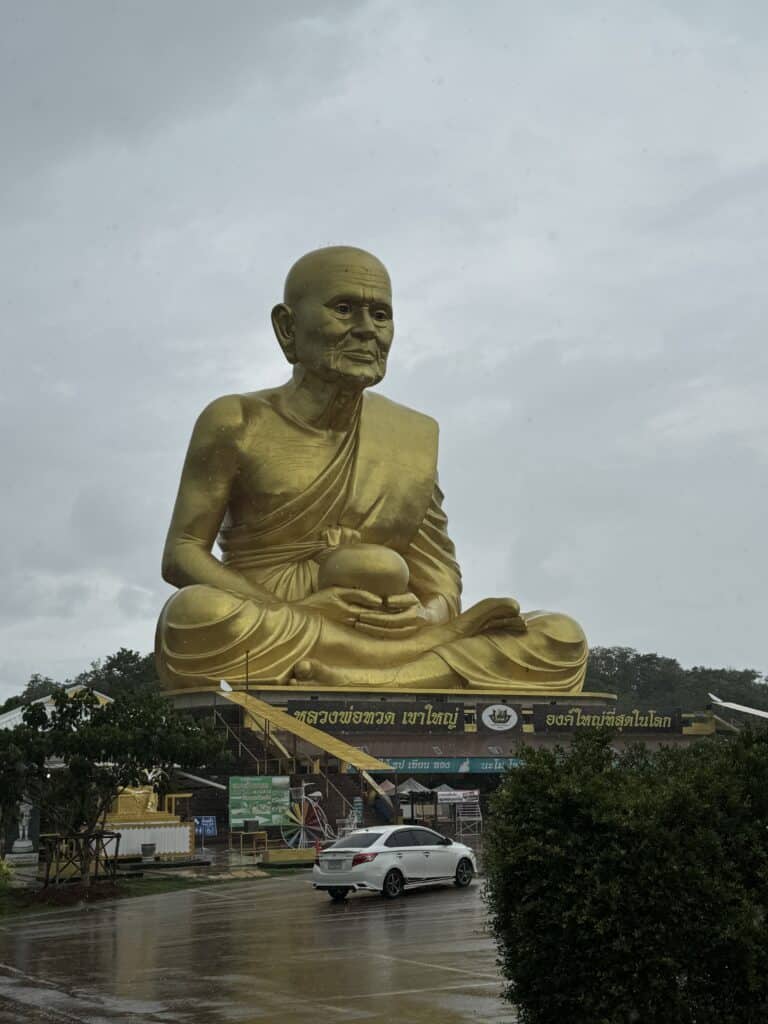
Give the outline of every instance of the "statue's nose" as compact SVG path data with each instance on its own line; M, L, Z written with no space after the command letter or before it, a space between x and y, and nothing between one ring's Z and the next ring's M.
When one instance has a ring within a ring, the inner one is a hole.
M376 337L375 325L366 306L362 306L359 310L356 321L351 333L358 338L368 339Z

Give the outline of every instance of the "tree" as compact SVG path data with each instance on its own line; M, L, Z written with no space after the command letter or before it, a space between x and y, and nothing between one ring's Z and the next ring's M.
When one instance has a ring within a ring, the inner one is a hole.
M48 676L42 676L38 673L33 673L21 694L7 699L0 708L0 712L9 711L16 707L28 704L48 696L61 686Z
M121 693L144 691L160 691L160 684L155 667L154 654L150 653L143 655L136 651L121 647L117 652L109 655L103 661L99 659L92 661L88 669L81 672L72 680L68 680L63 684L38 673L33 674L21 693L7 699L0 707L0 713L31 703L50 694L64 686L78 684L98 691L108 696L114 697Z
M105 816L121 789L150 783L162 793L174 768L199 768L222 757L222 739L177 712L161 695L142 690L118 696L112 703L101 705L91 691L85 690L70 696L64 691L55 691L51 709L37 703L26 708L23 724L7 731L7 743L21 752L21 786L40 809L50 829L63 833L89 835L103 828ZM82 883L89 884L91 869L89 845L85 842L80 866Z
M652 653L642 654L631 648L623 647L596 647L590 651L585 686L587 690L616 693L620 710L635 707L678 707L685 712L702 711L710 702L708 692L714 692L726 699L768 710L768 686L757 670L742 670L696 667L685 670L677 660Z
M159 691L160 685L156 671L153 653L142 655L136 651L121 647L118 651L108 656L103 662L99 660L92 662L90 668L77 675L72 682L90 687L108 696L115 697L122 693L150 691Z
M487 894L510 1002L517 1004L520 1024L758 1024L768 1017L768 734L747 731L729 740L710 740L686 749L672 748L651 752L639 745L617 756L607 733L577 735L570 750L522 750L523 767L509 771L494 798L485 837Z

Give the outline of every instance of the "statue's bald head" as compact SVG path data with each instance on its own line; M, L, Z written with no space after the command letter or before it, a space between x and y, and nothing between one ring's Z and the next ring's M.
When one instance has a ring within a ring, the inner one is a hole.
M354 285L372 286L391 294L391 285L388 272L380 260L365 250L348 246L333 246L312 251L299 258L289 270L284 287L284 303L294 309L303 297L322 288L330 275L337 280L347 278Z
M289 271L284 287L284 301L272 310L272 322L279 343L287 359L295 368L294 373L308 374L326 381L341 381L346 388L358 389L374 385L383 378L394 333L390 278L381 261L362 249L338 246L316 250L301 257Z

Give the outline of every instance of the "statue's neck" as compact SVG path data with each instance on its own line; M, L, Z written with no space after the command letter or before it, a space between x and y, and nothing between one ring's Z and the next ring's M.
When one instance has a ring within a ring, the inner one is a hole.
M358 386L351 387L343 381L328 381L311 374L302 368L296 366L292 379L286 387L285 392L286 403L293 417L315 429L345 432L353 426L357 421L362 400L363 389Z

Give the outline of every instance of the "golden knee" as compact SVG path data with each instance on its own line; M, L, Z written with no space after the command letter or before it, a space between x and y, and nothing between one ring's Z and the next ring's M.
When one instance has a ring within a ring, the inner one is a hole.
M231 593L206 585L192 585L183 588L171 597L164 608L162 616L167 626L174 628L204 627L218 623L236 613L245 604L243 599Z

